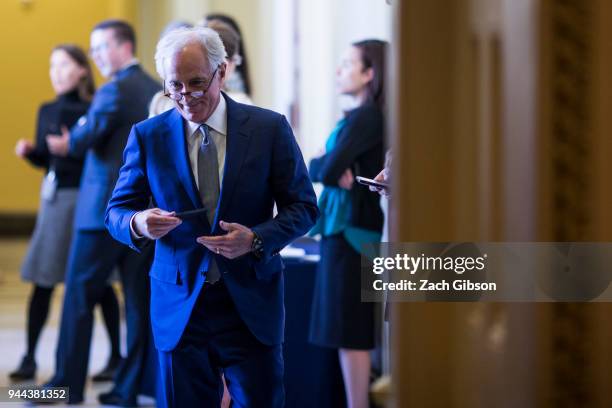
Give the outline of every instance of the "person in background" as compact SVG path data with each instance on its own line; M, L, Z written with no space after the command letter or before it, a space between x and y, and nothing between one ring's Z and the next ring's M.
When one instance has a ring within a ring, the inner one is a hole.
M226 74L228 78L232 78L237 69L242 63L242 57L240 54L240 37L237 31L230 26L230 25L219 20L212 20L207 22L207 27L216 31L219 35L225 48L227 54L226 63L227 63ZM225 82L223 86L223 90L229 97L238 102L253 105L253 102L247 93L238 89L234 89L228 86L228 82Z
M310 235L322 234L321 247L321 261L318 265L310 330L310 341L315 344L338 349L345 387L348 408L367 408L371 362L369 351L375 347L374 304L361 302L360 253L363 243L376 243L380 242L383 219L378 197L363 186L354 184L354 176L374 177L383 165L384 106L385 102L384 81L387 43L379 40L364 40L353 44L345 53L336 72L338 89L341 94L350 98L352 109L346 112L328 138L324 154L310 162L310 176L313 181L323 183L324 188L319 200L321 216Z
M166 97L165 92L161 90L155 94L152 99L149 108L149 113L148 117L150 118L157 115L174 108L174 104L172 100ZM171 31L182 28L189 28L193 27L193 24L187 22L181 21L173 21L166 25L166 26L162 31L160 38L161 38Z
M91 56L102 75L109 79L95 94L86 116L68 131L64 129L61 135L47 135L47 143L51 152L66 157L87 155L75 213L75 231L71 246L66 275L66 286L56 358L56 373L45 387L70 387L69 403L74 404L83 401L92 334L93 306L103 296L103 289L114 269L118 267L124 294L127 332L127 354L117 373L111 390L98 396L100 403L110 405L137 406L137 396L143 385L150 336L148 272L150 268L153 248L148 248L137 254L114 240L105 228L104 213L113 188L117 180L122 161L122 155L131 125L146 119L151 98L162 87L143 70L135 57L136 40L133 28L125 21L110 19L97 24L91 32L90 41Z
M28 161L34 166L44 168L46 172L42 185L40 206L34 231L21 271L23 280L32 282L32 292L29 300L27 320L27 351L18 368L9 375L11 380L18 381L34 379L36 372L35 354L39 338L49 313L51 297L56 285L64 281L69 245L72 235L74 212L83 165L82 157L71 158L55 156L49 152L45 138L48 133L59 133L61 126L70 127L87 111L95 90L92 72L85 53L78 46L71 44L62 44L53 48L50 59L50 80L57 99L43 105L39 110L34 144L25 139L19 139L15 148L16 155ZM119 305L112 286L106 285L100 304L111 344L111 355L104 370L94 376L94 380L109 380L121 361L119 342Z
M220 21L232 27L239 36L238 50L239 50L241 58L241 62L231 76L226 79L225 84L225 90L232 92L238 92L246 94L251 99L253 91L249 71L249 62L247 56L247 52L243 35L237 22L229 15L217 13L212 13L207 15L199 25L206 26L213 21Z

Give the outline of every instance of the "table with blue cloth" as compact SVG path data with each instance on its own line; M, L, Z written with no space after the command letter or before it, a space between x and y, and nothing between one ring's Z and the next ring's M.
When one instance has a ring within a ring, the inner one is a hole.
M301 238L294 243L292 247L304 249L308 256L300 257L282 257L285 264L285 298L286 318L284 351L286 404L286 408L341 407L346 406L343 382L336 349L319 347L308 342L309 335L310 317L314 287L317 261L314 255L318 255L319 249L318 242L309 238Z

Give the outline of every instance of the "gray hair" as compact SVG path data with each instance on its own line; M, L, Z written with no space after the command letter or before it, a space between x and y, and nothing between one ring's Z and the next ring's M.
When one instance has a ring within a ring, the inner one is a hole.
M165 35L172 31L182 28L190 28L194 27L194 25L188 22L177 20L168 23L163 29L159 37L159 39L163 38Z
M156 69L161 78L165 79L164 66L164 61L180 52L186 46L192 44L199 44L206 55L211 68L213 70L219 67L226 59L226 52L223 44L217 32L209 28L201 27L194 27L192 28L181 28L170 31L163 36L157 44L155 56Z

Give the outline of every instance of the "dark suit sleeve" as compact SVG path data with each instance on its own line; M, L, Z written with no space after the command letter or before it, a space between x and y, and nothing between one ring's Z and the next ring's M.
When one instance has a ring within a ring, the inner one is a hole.
M26 157L30 163L34 165L34 166L48 168L49 166L50 153L46 143L46 124L44 107L41 107L38 112L36 135L34 148Z
M105 217L105 224L111 235L117 240L137 251L142 247L142 240L133 240L130 231L130 222L133 215L137 212L147 209L151 194L146 173L146 169L143 151L139 141L140 137L137 128L133 127L128 139L123 158L124 163L120 170L119 176L112 195L107 207Z
M309 164L309 171L310 177L312 182L322 182L321 173L322 168L324 163L325 163L325 155L323 156L311 159L310 163Z
M333 150L318 158L312 160L310 166L310 175L314 181L321 182L325 185L338 187L338 181L346 169L350 168L356 161L359 156L371 149L380 143L382 136L383 122L382 113L375 108L371 107L359 108L347 122L340 134L336 145Z
M87 113L85 123L80 126L78 124L72 127L71 131L69 152L71 156L82 157L89 148L95 147L104 144L109 136L110 137L119 124L121 108L120 105L120 91L117 82L110 82L99 89L96 93L91 106Z
M314 224L319 214L316 202L316 197L301 153L291 129L284 116L280 116L277 126L272 155L272 171L271 178L272 188L278 212L276 217L253 228L254 232L261 237L264 243L264 255L258 263L265 264L284 247L292 241L306 233Z

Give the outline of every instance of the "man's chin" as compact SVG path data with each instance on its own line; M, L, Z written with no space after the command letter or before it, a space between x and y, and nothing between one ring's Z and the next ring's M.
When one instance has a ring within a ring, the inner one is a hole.
M180 111L185 119L189 121L199 123L200 120L201 122L201 113L199 112L188 111L184 109L180 109Z

